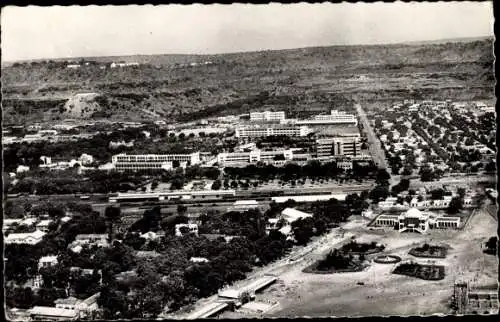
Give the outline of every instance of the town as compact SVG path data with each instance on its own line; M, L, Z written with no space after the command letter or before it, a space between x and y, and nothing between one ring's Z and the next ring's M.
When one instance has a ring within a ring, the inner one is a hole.
M398 92L376 99L364 89L347 95L322 89L315 92L294 84L294 94L280 95L269 90L247 98L167 115L161 109L140 108L140 117L115 116L113 111L124 108L123 98L135 106L158 94L144 90L115 94L108 91L144 85L90 81L63 85L61 78L95 74L96 80L161 70L187 77L210 77L210 71L235 64L224 56L216 55L167 64L109 57L18 62L2 68L6 108L2 132L4 212L3 220L6 316L10 320L48 320L248 318L314 316L470 314L498 314L496 124L494 95L452 95L467 89ZM43 88L32 91L22 81L27 69L50 80ZM342 76L360 88L376 73ZM481 46L491 51L489 39L472 43L471 52ZM178 81L154 79L155 86L177 86ZM192 89L194 95L208 95L206 89ZM432 50L441 50L445 45L430 44ZM404 50L422 50L419 44ZM463 49L465 44L445 44Z

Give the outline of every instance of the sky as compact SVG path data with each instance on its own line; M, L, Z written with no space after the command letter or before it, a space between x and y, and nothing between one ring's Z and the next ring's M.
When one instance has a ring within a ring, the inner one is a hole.
M1 15L1 39L2 61L44 58L54 58L148 54L209 54L318 46L389 43L487 36L493 36L493 11L491 2L463 2L409 3L359 3L281 4L255 5L243 4L221 5L110 6L64 7L60 6L44 7L3 7Z

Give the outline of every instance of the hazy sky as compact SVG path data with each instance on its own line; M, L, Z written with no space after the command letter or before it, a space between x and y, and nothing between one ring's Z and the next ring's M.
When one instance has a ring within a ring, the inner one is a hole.
M493 35L493 15L492 2L422 3L399 3L354 4L349 3L333 4L296 4L246 5L242 4L220 5L123 6L53 7L3 7L1 18L1 32L2 60L111 55L184 53L203 54L346 44L390 43Z

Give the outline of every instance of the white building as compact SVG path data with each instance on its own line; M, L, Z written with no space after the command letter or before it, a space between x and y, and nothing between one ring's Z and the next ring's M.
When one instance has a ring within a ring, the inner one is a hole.
M238 200L236 201L235 201L230 209L233 210L245 210L257 208L259 207L259 203L255 200Z
M76 320L79 316L78 311L74 310L64 309L54 307L40 306L36 306L29 310L30 319L33 321L71 321Z
M247 152L219 153L217 157L217 161L219 165L243 165L261 162L267 164L282 165L289 161L300 162L306 162L312 158L308 153L297 153L297 149L266 151L257 149Z
M300 125L308 125L312 126L323 125L338 125L342 124L347 125L352 125L357 126L358 122L356 115L347 113L343 111L331 110L330 115L315 115L312 119L300 120L296 121L295 124Z
M58 264L58 257L55 255L52 255L48 256L44 256L39 259L38 264L38 269L50 267L54 266Z
M134 155L120 154L112 156L112 163L116 170L132 170L155 169L162 169L169 170L174 167L174 162L179 162L179 166L182 167L199 164L201 161L199 152L188 154L177 154L157 155L153 154L143 155Z
M80 234L75 237L75 240L68 246L73 250L78 247L81 251L81 247L85 245L89 245L89 247L95 246L100 247L108 247L109 245L108 238L108 234Z
M46 220L42 220L38 223L36 224L36 228L41 231L43 232L47 232L49 231L49 227L53 220L48 219Z
M196 224L178 224L176 225L175 226L175 235L181 237L179 236L183 236L182 228L186 228L188 231L188 233L195 234L197 237L198 235L198 225Z
M29 166L19 165L16 170L16 173L20 173L29 171L30 169L30 167Z
M47 233L37 230L37 231L30 233L13 233L8 235L4 240L5 244L26 244L33 245L38 244L41 240L42 242L43 236Z
M250 120L253 121L277 121L284 120L286 119L285 112L283 111L278 111L274 112L270 111L265 111L263 112L251 112L250 115Z
M94 161L94 159L92 155L90 155L83 153L78 159L78 160L81 164L82 165L89 165L93 163Z
M303 137L308 135L313 132L309 127L305 126L274 126L270 127L242 127L236 128L235 132L235 136L239 138L253 138L273 136L288 136Z
M286 222L290 224L298 220L299 219L303 219L312 217L312 215L295 209L293 208L285 208L281 213L281 218L283 218Z
M316 152L318 157L335 156L349 156L353 157L359 155L361 151L360 139L356 137L336 137L332 138L324 138L316 140Z

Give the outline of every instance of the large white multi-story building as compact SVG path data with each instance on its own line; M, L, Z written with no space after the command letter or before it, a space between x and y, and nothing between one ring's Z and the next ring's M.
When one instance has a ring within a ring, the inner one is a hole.
M274 127L240 127L235 130L235 136L239 138L252 138L272 136L281 136L279 135L288 136L298 136L303 137L313 132L310 128L306 126L276 126Z
M261 122L266 121L276 121L285 120L286 116L284 111L278 111L274 112L270 111L266 111L262 112L251 112L250 115L250 120L253 121Z
M342 111L332 110L329 115L316 115L311 119L303 120L299 120L294 123L300 125L308 125L312 126L319 125L336 125L340 124L357 125L358 123L356 115L347 113Z
M311 155L307 153L301 153L297 151L298 149L264 151L256 149L248 152L224 153L220 153L217 158L219 165L245 165L259 162L276 165L282 165L288 161L301 162L306 162L312 159Z
M190 165L195 165L200 163L200 152L188 154L176 154L158 155L154 154L142 155L135 155L119 154L112 157L112 164L116 170L134 170L157 169L162 169L169 170L173 168L174 161L179 162L179 166L184 167Z
M360 139L356 137L335 137L333 138L324 138L316 140L316 148L318 158L324 157L331 156L349 156L354 157L360 154Z

